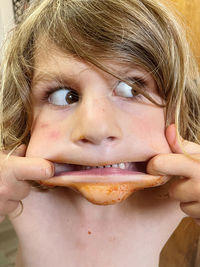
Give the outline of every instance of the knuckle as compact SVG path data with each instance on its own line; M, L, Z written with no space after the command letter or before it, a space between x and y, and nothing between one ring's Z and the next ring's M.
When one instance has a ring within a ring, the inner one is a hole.
M177 192L175 187L171 187L168 192L170 198L176 200L178 200Z
M6 184L6 182L9 176L10 176L10 172L12 171L13 166L12 162L10 165L10 159L6 160L2 163L0 165L0 181L2 184Z
M178 181L174 181L170 186L168 191L169 195L171 198L175 198L176 194L177 196L177 191L179 186L179 182Z
M176 185L174 185L170 187L168 193L170 198L174 200L178 200L177 190Z
M8 204L7 210L7 214L8 214L16 210L19 205L19 202L17 201L11 201L13 202L9 201L11 202Z
M188 210L187 203L180 203L180 207L183 212L187 214L188 212Z
M31 190L31 186L27 183L24 183L24 188L21 196L21 200L27 197L29 194Z
M8 199L8 190L5 186L1 186L0 189L0 201L3 201Z

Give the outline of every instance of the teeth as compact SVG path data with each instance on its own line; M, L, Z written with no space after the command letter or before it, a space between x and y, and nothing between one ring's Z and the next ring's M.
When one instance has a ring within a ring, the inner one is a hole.
M85 169L87 170L91 168L92 167L86 166Z
M124 169L125 169L125 164L124 163L120 163L119 166L119 168Z
M111 168L109 167L124 169L126 168L125 163L119 163L121 164L116 164L101 166L94 166L96 167L92 166L93 167L89 166L86 166L84 167L86 170L94 168Z
M118 166L120 165L116 164L111 165L115 168L120 167Z

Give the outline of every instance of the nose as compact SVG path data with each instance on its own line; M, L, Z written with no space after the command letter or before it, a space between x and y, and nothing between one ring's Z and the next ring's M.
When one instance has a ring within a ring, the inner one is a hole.
M81 103L79 107L74 114L74 119L73 126L71 134L71 138L74 143L78 145L90 144L99 145L103 143L106 144L115 142L119 140L122 136L122 129L120 128L120 124L117 118L116 112L112 106L106 98L105 99L101 99L89 100Z

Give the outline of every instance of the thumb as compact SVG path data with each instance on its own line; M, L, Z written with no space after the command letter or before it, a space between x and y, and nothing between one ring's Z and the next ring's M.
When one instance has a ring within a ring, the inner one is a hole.
M18 147L17 148L12 154L12 155L17 156L24 157L25 155L26 150L26 146L27 145L23 144Z
M166 138L169 145L173 153L182 154L185 152L189 154L200 154L200 145L193 142L188 141L183 139L176 130L176 128L175 124L171 124L171 125L167 127L166 132Z
M175 124L171 124L171 125L167 127L166 132L166 138L171 149L173 153L181 153L179 154L183 153L183 149L181 147L183 139L182 138L179 134L179 136L177 136L176 128Z
M26 150L26 146L27 145L23 144L19 146L14 150L13 151L11 150L12 151L5 150L2 152L6 155L9 155L10 152L10 156L15 156L24 157L25 155Z

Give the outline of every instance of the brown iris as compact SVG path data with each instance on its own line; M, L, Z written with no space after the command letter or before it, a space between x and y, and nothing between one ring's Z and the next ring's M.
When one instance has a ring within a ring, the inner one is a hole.
M68 104L71 104L78 101L79 99L79 98L78 94L74 91L71 91L67 93L65 98Z
M140 93L138 91L132 88L131 92L133 96L136 96Z

